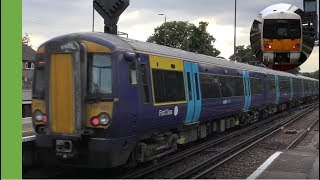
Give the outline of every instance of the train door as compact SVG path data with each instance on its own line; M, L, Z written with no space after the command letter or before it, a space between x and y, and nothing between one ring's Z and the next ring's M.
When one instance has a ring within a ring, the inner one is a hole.
M83 86L83 81L84 75L81 74L81 71L84 60L86 60L84 51L85 47L75 42L70 42L66 44L53 44L48 48L47 52L48 59L50 59L49 68L49 87L48 93L49 105L46 106L49 111L49 117L50 121L48 124L51 126L50 131L53 133L72 134L80 132L83 123L81 118L84 112L83 105L83 96L84 91Z
M278 75L275 75L275 79L276 93L276 101L275 99L276 104L279 104L280 96L280 90L279 83L279 79Z
M199 75L199 68L197 63L185 62L184 63L185 83L187 95L188 102L187 113L185 121L185 124L197 123L199 120L201 109L201 93Z
M243 71L243 80L244 96L245 97L243 109L245 111L249 110L251 103L251 92L250 81L249 72L247 71Z
M136 131L138 118L138 108L139 96L140 98L138 87L139 89L138 76L138 64L136 59L135 59L129 62L124 61L123 60L124 64L118 67L126 67L125 63L128 63L128 68L127 72L119 71L118 72L118 87L122 87L124 88L119 88L118 92L119 91L123 99L126 99L123 101L121 101L121 107L118 109L126 109L127 111L127 116L122 118L129 120L129 124L131 124L130 128L127 130L130 132L129 135L134 135ZM122 116L122 114L126 114L120 111L118 115L118 117ZM129 79L128 83L123 83L128 79Z

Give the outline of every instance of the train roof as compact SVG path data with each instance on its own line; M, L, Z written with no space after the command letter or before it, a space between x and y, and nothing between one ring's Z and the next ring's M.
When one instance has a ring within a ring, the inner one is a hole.
M223 59L201 54L198 54L170 47L141 41L125 38L118 36L100 32L89 32L87 33L76 33L60 36L49 41L56 40L60 40L65 38L70 39L83 39L92 40L101 44L107 45L111 48L126 51L135 51L142 52L148 54L160 55L174 58L186 60L192 62L197 62L214 65L226 67L236 69L243 69L260 73L291 77L297 77L296 75L289 73L251 65L247 64ZM48 41L41 45L40 47L46 44ZM305 76L299 76L300 78Z
M296 76L301 79L302 79L315 81L319 81L320 80L316 79L310 77L299 75Z
M293 12L283 11L277 12L279 11L274 11L276 12L272 12L267 14L262 17L264 19L301 19L301 16Z

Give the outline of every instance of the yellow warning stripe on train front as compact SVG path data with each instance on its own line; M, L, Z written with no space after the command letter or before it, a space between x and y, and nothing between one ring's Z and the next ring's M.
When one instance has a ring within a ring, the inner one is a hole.
M85 44L86 48L88 53L110 53L112 52L110 48L107 47L100 44L98 44L93 42L82 40L84 41L80 41L84 44Z
M296 51L300 51L302 46L301 39L268 39L264 38L263 41L263 46L265 51L274 51L281 52Z

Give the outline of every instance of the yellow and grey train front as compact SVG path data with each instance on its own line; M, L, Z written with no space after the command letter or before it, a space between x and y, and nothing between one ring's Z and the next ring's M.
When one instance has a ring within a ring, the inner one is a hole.
M297 64L299 59L302 47L302 29L301 18L298 14L291 12L273 12L268 14L263 17L262 26L261 46L263 53L263 60L265 63L286 64Z
M95 167L114 167L125 163L127 159L125 155L130 153L130 149L123 147L123 144L128 144L128 138L111 130L113 126L119 126L119 123L113 122L115 118L115 105L116 99L113 92L115 88L114 79L116 59L123 57L119 51L113 52L114 45L102 44L107 42L101 38L93 37L89 34L71 34L52 39L40 46L37 52L34 76L32 108L33 116L33 122L36 133L36 149L40 160L56 164L56 163Z

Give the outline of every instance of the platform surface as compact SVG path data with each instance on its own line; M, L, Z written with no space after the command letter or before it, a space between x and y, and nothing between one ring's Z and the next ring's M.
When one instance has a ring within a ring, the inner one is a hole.
M248 179L319 179L319 149L315 150L285 150L277 152L274 154L257 169L253 174L248 177Z

